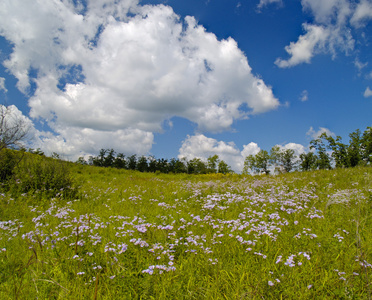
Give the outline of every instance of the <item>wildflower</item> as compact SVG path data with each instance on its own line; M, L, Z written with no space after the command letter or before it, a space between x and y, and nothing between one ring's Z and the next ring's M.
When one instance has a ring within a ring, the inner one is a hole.
M84 275L86 273L84 272L78 272L77 275Z
M307 286L308 289L311 289L312 287L311 283L310 285Z
M274 286L274 283L272 281L268 281L268 285L270 286Z

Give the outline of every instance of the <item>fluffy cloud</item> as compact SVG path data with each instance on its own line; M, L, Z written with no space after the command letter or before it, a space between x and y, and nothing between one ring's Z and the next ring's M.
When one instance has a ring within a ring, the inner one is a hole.
M304 11L310 12L314 18L314 22L303 24L305 34L300 36L296 42L292 42L284 48L291 57L286 60L279 58L275 62L278 66L283 68L290 67L303 63L309 63L314 55L321 53L330 53L334 58L339 51L348 54L355 50L356 41L353 29L364 26L365 22L372 18L372 5L370 1L362 0L358 3L347 0L330 0L326 1L320 0L301 0Z
M372 96L372 90L368 87L367 87L364 93L364 96L365 98L370 97Z
M313 127L310 127L309 131L306 134L311 137L311 138L316 139L323 133L325 133L329 136L335 136L335 134L328 129L323 127L319 127L319 130L317 131L314 130Z
M190 16L182 20L168 5L140 6L137 0L114 1L110 0L88 1L86 6L79 1L58 0L25 1L15 0L0 3L0 34L14 45L13 52L4 65L18 80L18 88L26 94L30 89L30 81L35 82L36 89L29 101L31 118L45 120L59 137L42 139L48 148L65 146L69 153L89 149L102 143L104 136L123 141L134 132L145 139L128 140L142 144L141 149L151 149L153 132L160 132L164 121L176 116L183 117L197 124L200 130L214 132L229 130L235 120L248 118L250 114L262 113L279 107L279 102L263 80L253 75L246 57L232 38L220 41L213 33L209 33ZM244 110L240 107L247 107L249 111Z
M239 150L233 142L228 143L211 138L209 138L202 134L198 134L193 136L188 136L183 143L182 147L179 150L179 158L185 157L189 160L195 158L199 158L205 161L211 156L217 154L221 160L223 160L229 164L235 172L239 173L243 170L245 158L249 155L256 155L261 149L256 143L252 142L243 146L243 150ZM298 156L302 153L306 152L306 149L303 145L294 143L290 143L283 145L276 145L283 149L291 149L295 151L295 155ZM271 172L275 172L273 168Z
M189 160L195 158L199 158L206 161L208 157L217 154L221 160L223 160L232 167L233 170L238 173L242 171L244 164L244 158L250 154L256 155L260 150L257 144L252 142L248 145L244 145L241 152L233 142L227 143L211 138L209 138L202 134L198 134L193 136L188 136L187 139L183 142L182 146L179 150L179 158L185 157Z
M324 27L315 25L307 24L302 25L307 34L300 36L297 42L291 42L290 45L285 47L286 52L291 56L288 60L284 60L279 57L275 62L275 64L282 68L292 67L301 63L310 63L312 57L318 52L323 51L326 42L330 34L330 32Z
M300 156L299 155L306 152L306 149L303 145L294 143L289 143L283 146L279 145L280 148L286 150L286 149L290 149L294 150L296 156Z

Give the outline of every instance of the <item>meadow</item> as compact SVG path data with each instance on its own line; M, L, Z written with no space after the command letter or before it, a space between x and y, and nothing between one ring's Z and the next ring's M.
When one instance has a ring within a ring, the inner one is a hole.
M72 197L61 193L51 197L36 193L0 193L0 299L372 299L372 167L289 173L275 176L221 175L156 174L72 164L72 176L79 185L79 192Z

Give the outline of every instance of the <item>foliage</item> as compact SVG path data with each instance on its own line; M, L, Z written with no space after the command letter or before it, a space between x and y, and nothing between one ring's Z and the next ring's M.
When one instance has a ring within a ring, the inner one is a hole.
M61 160L38 155L2 149L6 150L1 158L1 170L4 175L2 179L3 184L3 188L5 191L9 190L13 195L17 195L25 193L36 194L40 196L51 197L57 196L72 197L76 195L77 191L76 183L74 181L70 173L69 163Z
M194 158L190 160L185 159L171 158L170 160L162 158L157 159L153 156L148 157L144 156L137 157L136 153L127 157L121 153L116 154L116 152L112 149L101 149L98 156L96 157L91 156L87 162L82 156L75 162L80 165L87 164L102 167L111 167L119 169L136 170L141 172L164 173L180 173L197 174L220 173L226 174L233 172L230 166L216 155L210 156L206 162L199 158Z

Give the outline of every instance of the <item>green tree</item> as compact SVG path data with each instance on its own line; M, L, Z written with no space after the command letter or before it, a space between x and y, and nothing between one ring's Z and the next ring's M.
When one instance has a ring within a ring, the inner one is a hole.
M146 157L145 156L141 156L138 160L137 162L137 166L136 167L138 171L143 172L147 172L148 170L148 162Z
M209 156L207 160L208 172L213 173L217 173L217 168L219 161L219 156L217 155L212 155L214 156Z
M315 149L317 152L317 160L316 164L318 169L332 169L331 164L331 159L329 155L326 150L326 146L323 140L328 136L324 133L319 136L319 138L315 139L310 142L310 149Z
M297 156L295 155L295 151L292 149L285 149L280 152L279 159L281 165L287 173L293 170L296 166L296 160Z
M358 165L362 162L362 140L361 133L359 129L358 129L350 134L349 133L350 141L348 149L348 162L350 167L354 167Z
M361 141L361 154L363 161L367 164L372 164L372 127L367 127L367 128L363 133Z
M169 172L178 173L186 173L187 171L185 164L180 160L175 158L172 158L169 163Z
M312 152L307 152L309 153L304 153L300 154L299 159L300 157L300 162L299 166L301 171L305 171L314 170L317 168L317 161L318 159L316 155Z
M188 174L206 174L208 169L207 168L206 164L199 158L194 158L187 162L187 170Z
M244 165L242 173L245 174L250 174L248 173L252 172L254 173L256 170L256 160L255 155L250 154L250 155L247 156L244 161Z
M336 168L345 167L349 167L348 152L348 146L342 143L342 138L339 136L336 137L336 141L332 136L327 136L326 133L323 133L324 139L328 141L328 146L326 147L330 150L332 150L332 154L331 155L335 162L335 166Z
M113 167L115 159L115 151L112 149L107 149L106 152L107 155L103 157L103 166L106 167Z
M257 174L261 173L265 173L267 176L270 172L269 167L271 158L267 150L261 150L255 155L250 155L245 158L244 166L243 170L243 174L248 174L249 170Z
M137 162L137 158L136 154L132 154L134 155L129 156L127 160L128 169L131 170L136 170Z
M226 174L231 173L233 172L231 168L225 161L221 160L220 162L219 160L218 167L218 173Z
M122 153L118 153L113 163L113 166L118 169L127 169L127 162L125 158L125 155Z

